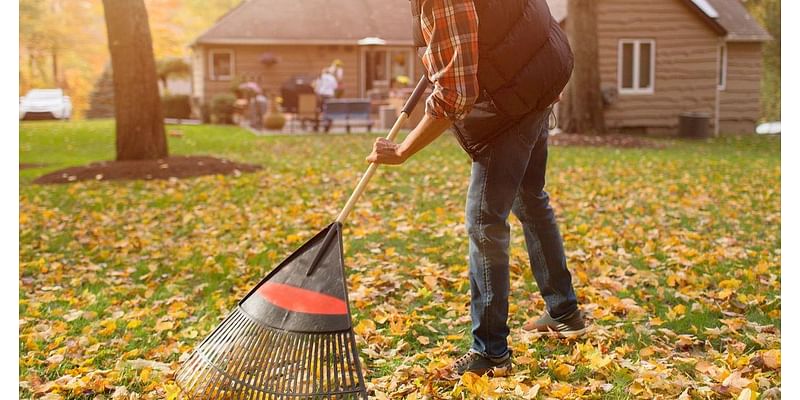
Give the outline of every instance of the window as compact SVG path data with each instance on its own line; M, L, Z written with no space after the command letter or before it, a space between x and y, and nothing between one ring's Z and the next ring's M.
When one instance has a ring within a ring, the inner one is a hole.
M366 90L369 91L375 89L387 89L389 84L387 66L387 52L382 50L371 50L366 53Z
M209 55L209 60L210 66L209 68L211 80L232 80L234 73L234 55L232 50L212 50Z
M728 57L726 44L722 44L719 48L718 61L718 75L719 79L718 84L718 90L725 90L726 87L728 62Z
M619 92L623 94L654 94L655 67L655 40L620 40L619 45L618 70L618 80Z

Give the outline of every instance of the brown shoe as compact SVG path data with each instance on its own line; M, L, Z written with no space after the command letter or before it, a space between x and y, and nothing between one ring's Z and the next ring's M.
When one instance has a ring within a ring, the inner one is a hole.
M470 350L466 354L455 360L451 368L452 372L459 376L469 372L475 373L480 376L485 375L492 377L501 377L509 375L512 369L511 351L503 357L497 358L490 358L474 350Z
M559 337L572 338L578 337L584 334L587 330L583 315L578 309L573 312L557 319L552 318L547 311L538 320L525 324L522 328L528 331L534 331L541 334L551 334Z

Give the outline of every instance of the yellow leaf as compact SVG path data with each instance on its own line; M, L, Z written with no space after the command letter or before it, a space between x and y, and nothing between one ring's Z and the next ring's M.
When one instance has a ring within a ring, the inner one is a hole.
M757 400L757 393L753 392L750 388L746 388L742 390L737 399L738 400Z
M587 358L589 362L589 367L594 370L598 370L603 368L610 364L612 360L610 357L604 357L600 351L595 350L595 351L588 354Z
M722 300L726 299L732 295L734 290L730 289L725 288L727 289L723 289L716 293L716 298Z
M134 329L140 326L142 323L140 320L136 319L129 321L127 325L126 324L127 329Z
M132 350L127 352L122 355L122 358L125 359L129 359L135 357L139 355L140 351L139 349L134 349Z
M671 287L673 287L677 286L677 282L678 278L674 275L669 275L667 278L667 285Z
M177 400L179 395L180 395L180 388L176 385L168 384L164 386L165 392L165 396L166 400Z
M107 320L107 321L102 322L103 328L98 333L105 336L113 334L116 330L116 322L111 320Z
M550 396L555 398L562 399L567 398L571 394L573 389L571 385L567 384L554 384L553 388L550 392Z
M143 368L140 373L139 378L143 383L145 383L149 382L152 369L148 368Z
M403 315L395 315L390 319L389 324L389 328L391 335L398 336L404 335L408 329L408 323L409 321L407 317Z
M781 354L779 350L774 349L765 352L762 356L764 361L764 364L767 368L775 370L780 368L781 364Z
M572 372L575 368L575 367L569 364L561 364L553 370L554 373L557 378L561 380L565 380Z
M290 244L298 242L302 239L299 235L293 234L291 234L286 237L286 241Z
M27 336L25 340L25 344L27 349L32 350L39 350L39 346L36 342L33 337L29 336Z
M364 320L360 321L358 325L354 329L355 333L363 337L367 336L370 334L375 332L376 328L375 323L371 320Z
M156 332L161 332L165 331L172 330L175 324L171 321L159 321L158 323L157 321L155 328Z
M670 319L675 320L673 319L678 319L684 315L685 315L686 311L686 307L682 304L678 304L672 308L667 312L667 317Z
M718 286L721 288L726 289L738 289L741 285L741 281L740 281L736 279L729 279L721 281L720 281Z
M479 376L470 372L468 372L462 376L460 382L468 391L479 398L487 398L492 396L495 394L487 375Z

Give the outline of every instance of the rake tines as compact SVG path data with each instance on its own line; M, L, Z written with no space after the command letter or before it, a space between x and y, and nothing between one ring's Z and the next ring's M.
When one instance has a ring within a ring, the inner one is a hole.
M343 275L341 245L339 224L333 224L308 242L280 265L252 290L225 319L194 351L180 369L176 379L186 399L366 399L366 392L354 335L351 326ZM314 262L319 262L311 275L307 273Z
M176 379L186 397L196 399L268 399L299 398L322 399L360 399L364 387L354 335L351 330L331 333L297 333L277 330L260 324L238 308L220 326L218 330L199 346L185 363Z

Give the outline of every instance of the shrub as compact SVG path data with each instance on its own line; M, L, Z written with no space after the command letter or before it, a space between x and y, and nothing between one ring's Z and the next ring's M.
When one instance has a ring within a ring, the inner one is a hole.
M200 117L202 121L203 124L207 124L211 123L211 111L210 102L206 101L200 103L199 107Z
M187 119L191 117L191 101L189 95L164 95L162 98L162 105L165 118Z
M286 123L286 119L284 115L280 113L270 113L265 115L263 119L263 123L266 129L273 130L282 130Z
M233 94L225 93L215 95L211 100L211 118L213 123L219 123L228 124L233 122L233 117L234 105L236 98Z

